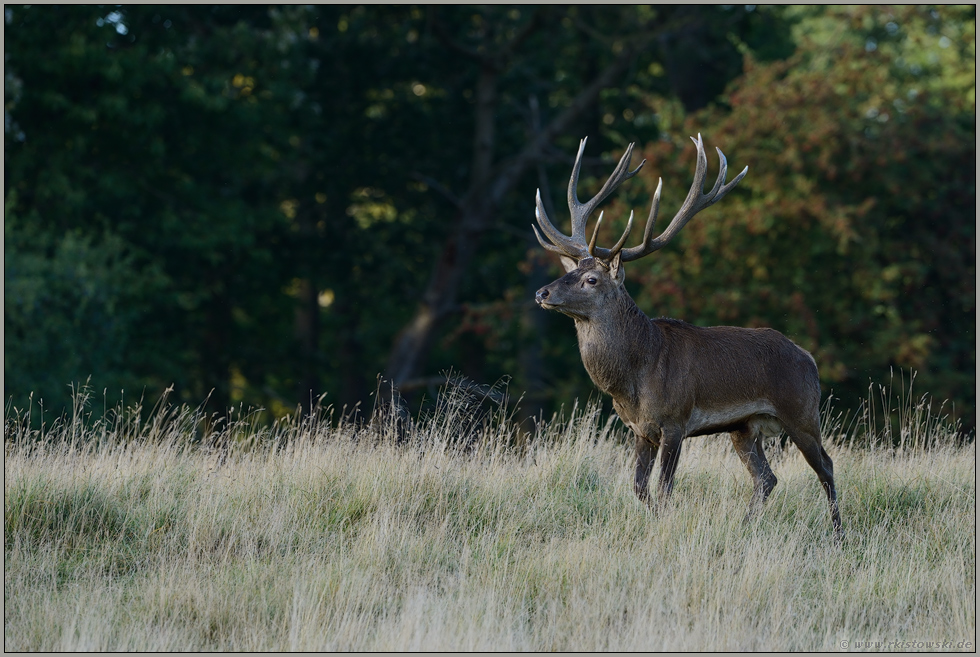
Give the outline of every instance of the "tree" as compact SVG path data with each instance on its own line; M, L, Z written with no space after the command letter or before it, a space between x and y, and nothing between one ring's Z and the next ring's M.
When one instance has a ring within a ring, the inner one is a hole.
M672 246L634 268L631 278L640 288L637 301L649 309L700 324L769 325L783 331L815 354L824 386L851 408L866 396L868 380L883 381L891 368L916 369L919 389L953 402L968 429L974 422L973 392L975 380L975 152L974 21L972 9L874 8L821 10L808 19L796 53L788 60L761 65L748 57L745 75L730 86L724 103L691 115L664 132L666 140L646 145L646 195L652 194L656 174L664 177L664 215L683 192L693 169L693 152L686 135L703 132L706 142L723 147L734 167L749 166L749 174L720 209L708 211L687 226Z
M275 100L253 85L256 52L275 50L275 40L245 26L237 12L253 12L249 18L257 21L265 14L248 9L135 7L111 11L93 7L33 7L7 8L7 55L5 175L9 215L24 219L12 228L31 227L22 237L6 232L8 249L33 233L45 236L40 242L55 244L67 233L92 250L103 244L126 269L110 268L96 280L121 290L113 298L136 300L139 312L126 323L125 371L156 394L172 382L183 399L199 403L212 390L219 409L229 404L233 358L251 324L275 308L283 285L277 250L286 224L273 195L278 153L287 136L277 131ZM12 368L24 368L32 356L10 342L5 346L7 382ZM5 269L5 288L8 292L25 286L21 270ZM41 320L52 323L35 337L60 333L57 313ZM59 270L59 249L48 267ZM84 380L89 372L79 369L71 377ZM79 292L66 292L58 308ZM30 388L16 387L9 392L26 395ZM103 369L123 358L120 351Z

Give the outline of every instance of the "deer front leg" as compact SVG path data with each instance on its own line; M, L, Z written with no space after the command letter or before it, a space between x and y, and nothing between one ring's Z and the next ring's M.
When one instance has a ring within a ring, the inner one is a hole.
M680 428L673 427L669 428L665 427L662 431L662 439L661 444L663 448L658 495L658 503L663 507L669 497L672 490L674 477L679 459L684 433Z
M639 500L649 505L649 497L648 482L658 453L659 445L653 443L638 433L634 432L636 445L636 464L634 484L634 491Z

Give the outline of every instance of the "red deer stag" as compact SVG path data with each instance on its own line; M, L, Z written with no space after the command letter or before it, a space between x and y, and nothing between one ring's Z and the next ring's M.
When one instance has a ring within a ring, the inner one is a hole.
M692 187L679 211L661 235L651 238L659 207L662 181L658 185L640 246L623 248L634 224L632 212L624 234L610 250L595 246L601 212L590 241L586 242L586 223L592 211L624 181L636 175L646 160L630 172L633 143L597 195L586 203L579 202L576 190L586 141L582 140L569 182L568 200L571 216L571 236L561 233L548 218L539 191L536 200L537 222L548 241L532 226L543 248L559 254L567 274L536 292L536 302L543 308L558 311L574 319L583 364L596 386L613 397L614 409L635 435L636 461L634 490L639 499L649 504L648 482L658 451L662 451L658 501L662 505L670 494L684 438L728 431L736 451L753 478L754 490L746 519L758 512L777 483L763 450L763 437L785 430L819 478L828 497L835 537L843 537L836 499L832 460L821 445L819 412L820 388L816 363L809 353L775 330L728 327L697 327L676 319L649 319L637 306L624 287L624 263L641 258L665 246L695 214L723 198L747 173L748 167L726 185L727 160L719 148L720 171L713 188L703 194L707 162L700 134L697 139L697 164Z

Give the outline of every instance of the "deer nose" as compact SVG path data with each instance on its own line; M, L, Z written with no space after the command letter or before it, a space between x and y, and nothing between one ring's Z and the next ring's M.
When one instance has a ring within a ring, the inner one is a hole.
M550 296L550 291L546 288L542 288L536 292L535 300L539 305Z

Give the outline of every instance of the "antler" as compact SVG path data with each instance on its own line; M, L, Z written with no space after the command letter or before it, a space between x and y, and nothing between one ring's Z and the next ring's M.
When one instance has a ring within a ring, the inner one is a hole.
M630 172L628 168L634 145L630 144L613 173L596 196L584 204L578 201L576 190L581 161L587 139L582 140L569 183L568 202L572 219L572 236L566 236L555 227L548 218L542 203L539 189L536 199L536 215L538 223L551 243L546 242L536 228L531 225L540 244L548 250L577 259L593 257L608 261L622 250L621 261L626 262L638 259L663 247L699 212L720 200L747 174L748 166L726 185L727 161L721 150L716 148L720 161L719 174L713 187L707 194L702 193L707 170L707 161L700 133L696 139L692 138L697 147L697 162L694 181L684 202L666 229L656 239L651 239L658 213L662 186L661 178L654 196L641 244L635 247L622 249L632 230L633 216L631 211L626 230L611 250L594 246L602 216L600 212L590 243L585 243L585 228L588 217L599 203L615 190L623 182L636 174L647 160L642 161L636 169Z
M662 178L658 183L644 232L643 242L639 245L622 251L621 260L626 262L638 259L663 247L699 212L720 200L743 179L749 169L747 165L731 182L724 184L727 173L727 161L722 151L716 147L720 162L720 170L714 186L707 194L702 193L707 170L707 161L700 132L697 139L691 138L697 147L697 163L693 182L686 199L666 229L656 239L651 239L652 231L657 218L662 187ZM614 248L610 257L616 253Z
M580 202L577 196L577 187L582 159L587 139L581 140L568 188L568 204L571 216L572 230L571 236L566 236L553 225L547 215L538 190L536 197L536 217L539 225L551 243L545 241L534 225L532 227L540 244L548 250L577 259L593 256L602 258L607 249L595 249L594 245L599 223L590 243L586 242L586 225L588 218L599 203L609 196L623 182L636 175L646 161L642 161L636 169L628 171L635 143L629 145L613 172L596 196L585 203ZM625 242L625 234L619 247Z

